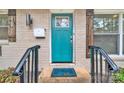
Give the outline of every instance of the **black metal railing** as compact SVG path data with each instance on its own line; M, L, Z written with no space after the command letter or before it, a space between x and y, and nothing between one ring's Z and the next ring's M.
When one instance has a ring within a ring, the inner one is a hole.
M114 73L118 71L119 69L119 68L114 62L108 55L106 51L103 49L99 47L93 46L89 46L90 52L91 66L91 82L94 83L107 83L111 82L112 78L111 75L112 77L112 73Z
M38 49L41 47L38 45L31 47L27 49L25 53L17 65L13 73L14 76L19 76L20 78L20 83L37 83L38 81Z

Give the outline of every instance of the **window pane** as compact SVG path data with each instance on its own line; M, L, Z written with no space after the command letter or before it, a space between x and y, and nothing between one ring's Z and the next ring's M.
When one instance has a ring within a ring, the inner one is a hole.
M0 45L0 56L2 56L2 50Z
M123 16L123 55L124 53L124 14Z
M56 16L55 19L55 27L69 27L69 17L67 16Z
M124 14L123 16L123 34L124 32Z
M7 26L8 24L8 16L6 15L0 15L0 26Z
M118 39L118 35L94 35L94 45L101 47L106 50L109 54L119 54L119 50L118 47L119 47L118 44L119 46L118 42L119 44Z
M100 33L104 32L102 33L108 32L106 33L110 32L108 33L118 32L118 15L116 14L96 14L94 17L94 32Z
M8 15L6 15L0 14L0 40L4 40L8 39L8 26L7 28L8 24Z
M0 40L4 40L8 39L8 28L6 27L1 27L0 30Z
M124 53L124 33L123 35L123 55Z

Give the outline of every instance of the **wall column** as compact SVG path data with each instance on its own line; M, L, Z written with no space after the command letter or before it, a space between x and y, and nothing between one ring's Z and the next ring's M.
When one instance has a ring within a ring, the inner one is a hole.
M86 9L86 56L88 59L90 55L89 54L89 50L88 46L93 45L93 22L94 10L92 9Z

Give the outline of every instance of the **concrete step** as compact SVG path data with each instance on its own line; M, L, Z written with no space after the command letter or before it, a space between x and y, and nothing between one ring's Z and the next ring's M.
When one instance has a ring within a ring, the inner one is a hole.
M82 68L74 68L76 72L77 76L78 77L51 77L51 75L53 68L49 68L51 67L47 68L44 68L40 74L39 77L39 83L89 83L90 81L90 75L88 71L86 69Z

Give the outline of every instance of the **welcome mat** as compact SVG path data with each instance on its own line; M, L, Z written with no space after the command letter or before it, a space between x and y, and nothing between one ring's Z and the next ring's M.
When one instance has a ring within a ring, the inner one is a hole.
M53 68L53 70L51 76L52 77L76 77L77 76L75 71L74 68Z

